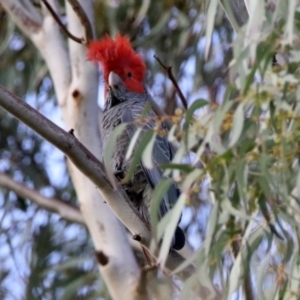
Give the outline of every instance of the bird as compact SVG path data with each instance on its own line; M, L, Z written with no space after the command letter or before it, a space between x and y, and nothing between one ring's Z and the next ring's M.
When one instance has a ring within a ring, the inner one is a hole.
M115 128L120 124L126 124L126 129L118 136L116 146L112 154L111 167L114 174L121 182L132 163L132 155L128 158L126 158L127 149L136 131L139 127L138 121L143 115L147 121L142 123L142 131L144 132L155 129L158 114L152 104L153 102L145 86L145 82L146 66L142 58L133 48L129 38L118 33L114 39L107 35L103 39L91 41L88 47L87 58L91 61L97 62L102 70L104 83L104 96L105 100L102 119L100 126L103 145L104 150L107 146L108 142ZM134 173L129 181L122 184L125 191L133 204L141 216L146 222L150 223L150 215L149 211L152 203L152 195L155 188L161 181L165 177L160 165L169 163L173 160L174 151L173 147L166 137L157 134L154 142L152 154L152 167L146 166L140 158ZM161 218L173 207L177 200L180 192L175 182L172 182L171 186L163 198L159 208L158 217ZM171 247L176 250L183 248L185 243L185 236L181 228L177 226L172 242ZM164 122L160 122L160 130L168 132L168 125Z

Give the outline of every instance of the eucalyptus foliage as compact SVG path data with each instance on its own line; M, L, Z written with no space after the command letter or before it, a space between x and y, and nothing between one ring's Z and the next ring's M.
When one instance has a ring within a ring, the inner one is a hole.
M214 285L218 286L225 298L233 296L249 299L292 299L300 294L300 253L299 249L300 193L299 141L300 137L299 39L300 21L300 2L295 0L259 1L206 1L143 1L95 1L96 31L99 38L105 33L114 34L118 31L129 36L148 66L147 85L154 99L165 106L173 125L167 137L178 148L171 164L162 166L167 176L154 192L154 202L151 221L156 241L163 240L158 257L163 263L167 257L172 234L183 211L182 226L195 251L174 274L193 262L197 271L182 285L181 300L192 296L200 281L209 289ZM0 265L0 299L87 299L110 298L95 266L90 238L85 228L80 225L70 223L3 188L0 199ZM0 171L48 196L53 196L75 204L76 198L63 157L38 136L0 109ZM38 52L16 27L0 6L0 83L8 88L57 121L58 111L51 79L43 61ZM157 220L156 212L163 195L167 189L171 179L177 181L182 193L177 204L161 221ZM164 71L153 57L154 52L167 65L171 66L174 74L189 103L188 109L184 110L174 88ZM153 137L161 132L150 133L135 155L150 164L149 156ZM13 289L16 281L20 289Z
M252 300L255 294L260 299L289 299L300 295L299 236L299 186L300 182L299 163L299 65L300 59L298 47L300 4L296 1L279 1L275 4L253 1L248 8L249 20L244 27L238 29L236 38L233 44L233 57L228 67L230 75L225 91L217 105L206 99L191 100L187 111L177 109L172 119L174 125L169 134L169 140L178 144L177 152L171 164L162 166L169 177L172 172L172 177L179 185L182 193L175 208L158 223L156 216L157 206L152 207L152 227L156 229L157 239L164 237L159 257L167 257L168 247L184 203L190 206L192 199L203 200L201 193L205 179L209 181L209 189L204 193L204 201L209 201L211 205L205 235L200 247L186 263L194 263L197 267L197 271L186 283L181 296L184 300L192 286L197 286L197 281L209 274L210 280L220 285L223 294L229 297L238 294ZM155 202L159 204L171 181L167 179L156 188L154 195ZM206 34L208 49L214 23L212 18L208 23ZM216 2L211 1L208 10L208 15L215 16L218 6ZM151 151L151 144L145 140L142 146L145 152ZM136 150L136 156L141 159L141 152ZM197 213L201 215L201 206Z
M244 293L244 297L251 299L255 295L260 299L291 299L300 295L299 236L299 120L299 62L300 58L298 47L300 2L296 1L278 1L272 5L259 1L249 1L249 20L246 25L238 30L233 46L233 57L229 65L230 79L219 105L196 99L181 116L169 138L178 142L179 147L171 168L174 180L178 181L188 202L197 191L206 176L209 180L209 190L206 194L206 198L211 200L212 204L202 245L189 260L197 265L197 273L189 279L184 288L185 292L198 281L193 278L203 278L203 273L210 274L210 280L218 283L225 296L230 297L239 293ZM187 154L191 161L183 166L179 165Z

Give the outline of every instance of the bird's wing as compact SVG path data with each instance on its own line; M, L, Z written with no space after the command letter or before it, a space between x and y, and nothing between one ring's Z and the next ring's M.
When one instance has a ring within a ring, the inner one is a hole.
M173 157L173 149L171 145L166 138L157 135L153 148L152 156L153 168L147 168L143 163L141 159L140 163L147 179L147 180L153 189L160 183L163 177L163 173L159 166L162 164L170 163ZM139 128L138 124L134 121L142 115L145 107L140 104L141 103L136 103L136 105L132 105L131 108L124 109L121 118L123 123L128 123L126 129L130 139L132 138L135 132ZM178 196L178 191L176 185L172 184L168 192L164 197L162 202L160 206L160 218L164 215L170 210L177 200ZM151 110L146 113L145 118L150 121L143 125L144 133L148 130L153 128L155 124L155 120L156 114Z

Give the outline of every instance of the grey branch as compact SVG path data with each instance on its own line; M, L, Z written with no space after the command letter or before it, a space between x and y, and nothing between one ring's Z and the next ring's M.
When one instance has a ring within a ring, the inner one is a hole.
M187 101L174 76L172 72L172 66L168 66L163 63L162 62L159 57L158 58L155 54L154 57L158 62L163 69L167 72L168 77L172 83L180 99L185 110L189 109L188 108L188 104Z
M149 227L141 218L127 198L127 196L121 188L114 190L105 175L103 164L87 149L77 140L75 136L65 131L46 118L26 103L0 85L0 105L5 109L59 149L68 156L75 166L91 180L99 189L104 199L116 215L131 232L142 237L142 244L149 245L151 238L151 233Z
M5 9L6 11L10 12L12 18L17 25L24 31L32 34L36 33L41 29L42 25L42 18L36 14L33 14L30 10L25 8L22 4L21 1L13 0L1 0L1 4Z
M113 189L104 172L103 164L87 149L78 141L74 135L65 131L46 118L19 98L0 85L0 105L6 110L47 140L67 155L74 165L78 167L99 189L103 197L114 213L132 233L138 235L142 238L140 242L147 247L151 239L151 233L148 225L141 218L130 202L125 193L121 188ZM173 270L181 264L184 260L180 254L171 249L166 265L169 270ZM184 281L196 271L193 266L189 265L181 272L177 274ZM207 288L199 282L198 289L200 295L207 293ZM219 298L217 290L214 290L213 300Z
M77 0L67 0L73 9L80 21L84 29L84 36L85 40L84 44L88 44L93 38L93 32L91 24L85 12Z
M70 32L69 32L67 28L62 22L60 18L52 7L47 1L48 0L41 0L44 4L48 10L55 20L56 22L62 30L68 37L76 42L81 44L81 43L85 42L85 39L77 37Z
M70 160L98 187L104 198L107 203L116 215L131 232L141 237L141 243L147 247L151 239L151 234L149 225L144 222L130 202L127 196L121 188L114 190L107 178L105 173L103 164L87 149L78 141L74 135L65 131L56 125L26 103L0 85L0 105L9 112L47 140L67 155ZM172 270L185 260L180 255L172 250L166 266ZM183 271L182 277L188 278L194 271L192 266Z
M0 172L0 187L13 191L21 197L28 199L33 202L37 204L41 207L53 212L57 213L63 218L68 221L75 222L81 224L85 224L82 214L78 208L63 201L55 198L49 198L42 195L38 192L25 186L24 184L17 182L9 176L5 174Z

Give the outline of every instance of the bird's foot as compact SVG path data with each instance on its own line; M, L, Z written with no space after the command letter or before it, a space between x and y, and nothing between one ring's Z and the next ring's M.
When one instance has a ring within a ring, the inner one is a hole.
M124 179L125 178L125 174L123 170L118 170L114 172L115 177L120 181Z

